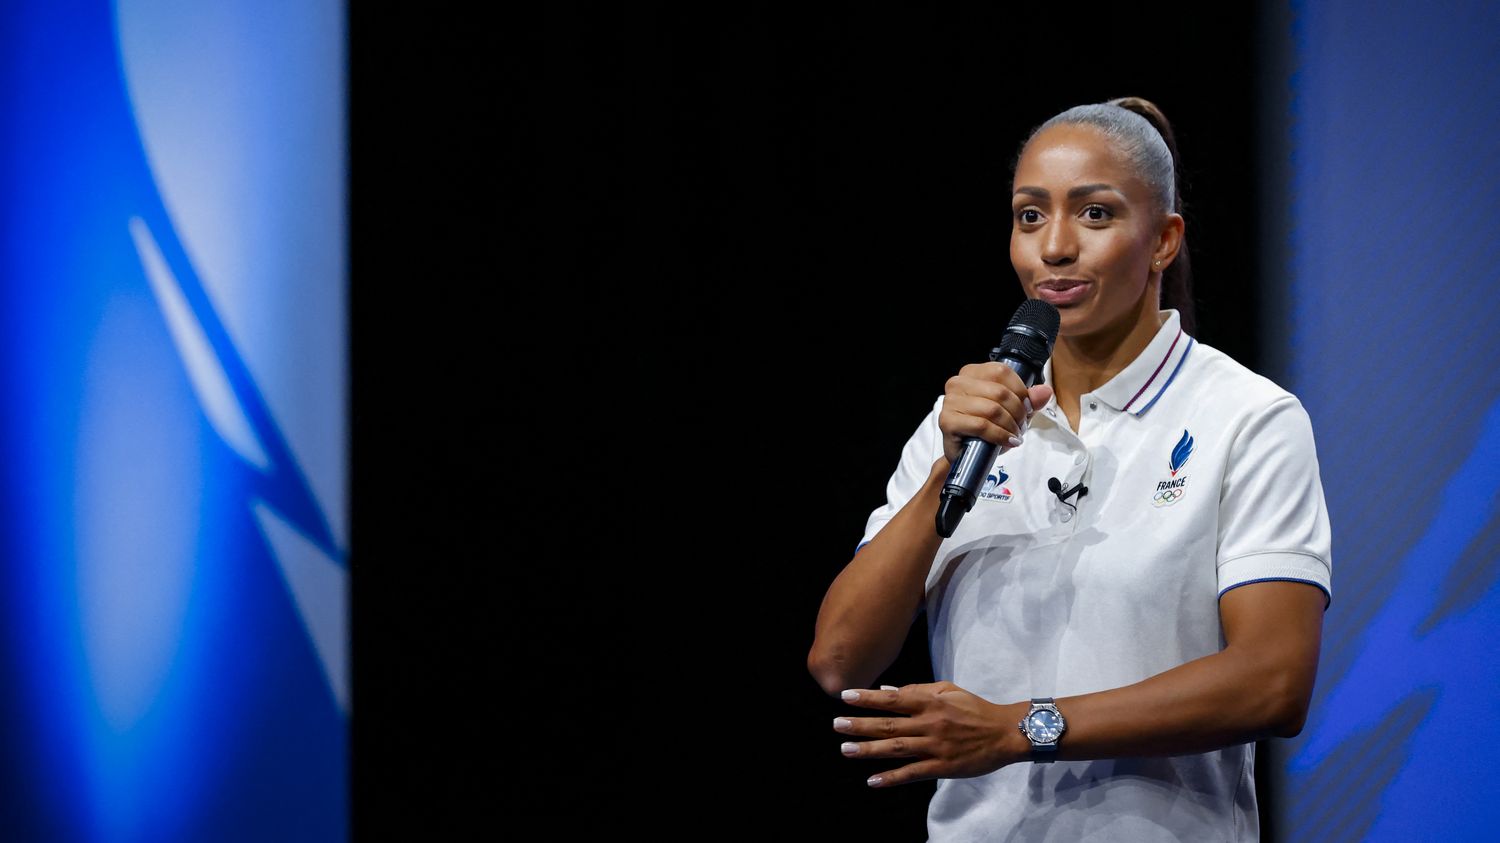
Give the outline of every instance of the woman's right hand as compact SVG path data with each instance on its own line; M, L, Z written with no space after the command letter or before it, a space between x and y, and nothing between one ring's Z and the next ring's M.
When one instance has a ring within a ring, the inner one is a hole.
M1052 388L1044 384L1027 388L1015 371L1005 364L993 361L966 365L946 383L943 404L938 423L944 435L944 453L951 466L962 453L964 440L972 436L1008 449L1019 445L1032 411L1046 404L1052 398Z

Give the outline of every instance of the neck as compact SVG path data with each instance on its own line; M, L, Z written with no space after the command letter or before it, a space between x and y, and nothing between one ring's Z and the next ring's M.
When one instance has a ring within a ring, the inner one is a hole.
M1059 336L1052 352L1052 383L1059 403L1071 419L1075 418L1080 397L1106 383L1121 371L1145 349L1165 321L1164 315L1157 309L1155 296L1145 296L1133 319L1093 334Z

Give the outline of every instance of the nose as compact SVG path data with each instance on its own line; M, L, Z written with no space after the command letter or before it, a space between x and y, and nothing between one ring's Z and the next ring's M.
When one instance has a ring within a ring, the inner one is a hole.
M1041 256L1045 263L1052 266L1065 266L1077 260L1078 242L1066 220L1054 220L1048 224L1042 236Z

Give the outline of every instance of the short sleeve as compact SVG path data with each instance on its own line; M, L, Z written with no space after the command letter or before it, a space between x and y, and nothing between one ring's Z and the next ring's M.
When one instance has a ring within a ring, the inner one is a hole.
M1262 581L1301 581L1317 586L1331 602L1331 534L1310 419L1296 397L1286 394L1244 424L1231 447L1221 491L1217 563L1219 595L1239 586Z
M938 421L943 399L939 397L928 415L903 447L899 464L887 483L885 503L874 510L868 518L864 534L856 551L872 540L882 527L892 519L921 488L928 478L934 462L942 454L942 436Z

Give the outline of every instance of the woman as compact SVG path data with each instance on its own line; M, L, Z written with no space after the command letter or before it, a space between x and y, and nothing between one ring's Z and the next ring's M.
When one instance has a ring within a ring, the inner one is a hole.
M829 588L819 613L808 668L825 690L864 710L834 720L846 756L891 761L868 782L877 788L939 778L927 819L931 840L1253 840L1259 836L1253 781L1253 741L1300 732L1310 700L1330 582L1330 534L1308 418L1297 399L1184 331L1183 237L1170 128L1157 109L1142 99L1071 108L1041 125L1022 147L1013 180L1011 259L1026 295L1055 305L1061 328L1041 384L1027 388L1010 368L995 362L964 366L907 444L883 505L872 513L862 546ZM1000 445L991 481L950 539L934 529L940 489L967 436ZM870 690L925 609L936 683Z

